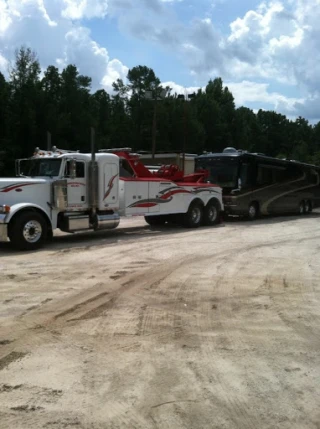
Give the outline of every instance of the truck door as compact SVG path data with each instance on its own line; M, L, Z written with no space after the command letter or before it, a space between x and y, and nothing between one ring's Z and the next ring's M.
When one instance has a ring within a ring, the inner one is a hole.
M75 177L71 179L71 165L73 160L67 160L66 164L65 173L65 178L67 181L67 204L68 208L84 209L88 207L87 197L86 174L85 162L76 160Z

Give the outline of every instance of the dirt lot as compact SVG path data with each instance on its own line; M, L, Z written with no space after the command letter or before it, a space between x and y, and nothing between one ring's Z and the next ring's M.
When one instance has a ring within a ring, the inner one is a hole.
M0 429L121 428L263 429L270 428L320 429L320 213L306 217L284 217L248 222L229 222L218 227L189 230L173 228L151 229L141 220L125 220L118 230L98 234L58 235L46 249L32 253L16 253L6 245L0 246Z

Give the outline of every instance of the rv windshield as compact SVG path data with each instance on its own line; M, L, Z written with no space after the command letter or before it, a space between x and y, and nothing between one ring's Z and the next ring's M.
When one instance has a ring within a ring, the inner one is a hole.
M232 157L214 157L212 158L198 158L196 161L196 169L204 169L209 171L209 178L208 178L211 183L217 184L223 188L238 188L238 181L237 183L239 166L238 158Z
M20 160L19 165L19 170L18 174L23 176L38 177L52 177L59 176L61 164L61 159L49 159L43 158L41 159L30 159Z

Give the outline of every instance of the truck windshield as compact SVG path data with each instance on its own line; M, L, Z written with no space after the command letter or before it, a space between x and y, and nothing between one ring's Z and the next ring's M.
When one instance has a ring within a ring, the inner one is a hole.
M61 159L30 159L26 160L20 160L20 175L34 177L50 177L59 176L61 164Z
M231 157L214 157L212 158L198 158L196 161L196 170L200 169L204 169L209 171L209 176L208 180L212 183L217 184L223 188L238 188L238 180L239 163L237 158Z

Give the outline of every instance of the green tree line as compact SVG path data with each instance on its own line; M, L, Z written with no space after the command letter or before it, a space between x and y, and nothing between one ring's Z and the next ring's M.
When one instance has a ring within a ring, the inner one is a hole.
M29 157L37 146L45 149L47 132L52 134L52 144L60 148L84 151L90 150L90 127L96 128L97 148L131 147L135 150L152 151L152 142L156 142L156 151L181 151L184 147L188 152L200 154L204 151L217 152L228 146L277 157L300 160L306 162L320 164L320 123L312 125L305 119L301 117L293 121L276 112L260 110L256 113L245 107L236 108L233 95L220 78L211 79L204 90L200 90L189 100L174 94L170 88L163 88L154 71L146 66L138 66L129 70L126 83L118 79L113 85L114 92L110 94L102 89L92 93L91 86L91 77L80 75L75 65L69 65L61 71L54 66L50 66L42 73L37 55L28 48L21 47L16 53L15 60L10 69L8 80L0 72L0 176L14 174L14 159L22 157ZM159 98L164 89L167 94L165 98ZM152 100L146 97L152 91Z

